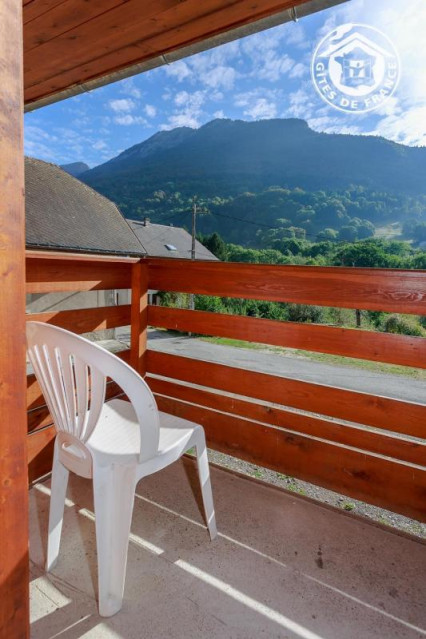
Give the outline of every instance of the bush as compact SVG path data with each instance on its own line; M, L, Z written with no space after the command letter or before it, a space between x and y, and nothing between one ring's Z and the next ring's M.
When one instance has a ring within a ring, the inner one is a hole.
M289 321L310 323L321 323L325 321L325 309L321 307L301 304L290 304L287 311L288 319Z
M384 331L390 333L407 335L420 337L425 336L425 331L419 323L413 318L406 318L402 316L397 314L393 314L388 317L384 323Z

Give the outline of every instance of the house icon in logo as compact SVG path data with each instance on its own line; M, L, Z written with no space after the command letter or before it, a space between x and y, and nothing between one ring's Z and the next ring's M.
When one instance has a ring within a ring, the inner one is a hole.
M380 83L381 79L378 75L377 70L378 63L395 56L392 52L388 51L360 33L356 31L349 36L341 40L337 43L332 40L329 46L321 55L335 61L340 65L341 71L339 81L341 85L352 89L356 89L362 87L371 87Z
M335 60L342 65L341 84L350 87L357 87L360 85L370 86L375 84L374 73L374 68L376 57L370 54L364 49L359 46L340 56L336 56Z

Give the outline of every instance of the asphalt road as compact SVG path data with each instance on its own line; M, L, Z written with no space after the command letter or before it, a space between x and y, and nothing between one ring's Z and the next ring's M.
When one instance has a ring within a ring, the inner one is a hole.
M317 362L311 360L263 350L257 350L214 344L186 336L175 336L162 331L149 330L149 348L160 351L228 365L321 384L343 388L420 403L426 404L426 382L398 375L371 372L360 368Z

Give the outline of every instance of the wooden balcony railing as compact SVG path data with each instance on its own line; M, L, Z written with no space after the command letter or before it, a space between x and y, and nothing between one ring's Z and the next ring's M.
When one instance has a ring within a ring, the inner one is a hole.
M426 339L327 326L310 325L146 305L147 289L372 310L426 315L426 272L393 270L252 265L165 259L129 260L84 259L60 256L45 258L28 255L28 292L122 288L132 287L132 305L38 315L37 319L51 322L81 332L132 323L131 351L123 354L146 378L156 396L160 409L202 423L211 448L426 522L426 405L377 396L372 388L370 394L322 385L146 349L146 325L213 336L225 337L421 368L426 368ZM39 390L33 378L28 378L30 475L32 479L49 470L54 432ZM108 390L110 397L117 390L111 384Z

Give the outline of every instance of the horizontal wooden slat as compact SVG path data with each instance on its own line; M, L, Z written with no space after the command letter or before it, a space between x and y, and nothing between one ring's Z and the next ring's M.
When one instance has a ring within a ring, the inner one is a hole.
M39 321L54 325L80 334L98 330L102 330L130 325L130 305L117 306L60 311L29 314L26 315L26 321Z
M73 291L122 289L131 288L131 262L115 261L98 261L82 259L70 260L55 258L48 259L35 257L27 257L26 263L27 275L26 293L43 293Z
M34 48L25 60L25 103L30 102L69 87L157 57L282 11L296 5L303 4L306 0L266 0L254 3L247 0L206 0L202 3L191 0L149 0L142 3L130 0L121 7L112 10ZM34 41L30 23L24 31L24 42L29 38Z
M36 47L59 36L113 8L124 4L127 0L89 0L73 0L73 7L70 11L70 2L66 1L50 0L48 9L40 15L36 16L29 9L24 9L24 23L26 26L26 37L24 43L24 50L27 52Z
M23 0L23 23L29 22L49 11L53 9L56 5L64 4L64 0Z
M412 336L378 333L378 332L293 322L287 322L206 312L155 306L148 306L148 324L152 326L219 337L224 337L278 346L339 355L348 357L422 368L426 368L426 339Z
M147 371L152 374L169 377L231 393L319 414L359 423L420 438L426 438L426 406L318 384L285 378L204 361L148 350L147 359Z
M51 471L52 466L54 441L56 432L54 427L50 426L27 437L28 463L28 474L30 483L35 481L39 478Z
M159 14L180 4L188 13L188 3L183 3L178 0L146 0L142 6L139 0L130 0L101 14L94 20L90 20L51 39L45 33L45 41L40 43L24 60L26 83L28 88L58 74L58 68L55 64L55 60L62 59L61 71L65 72L78 68L81 63L85 64L99 57L93 50L95 36L97 45L102 48L103 57L113 52L120 56L119 50L123 45L123 40L128 44L133 44L142 39L141 34L140 16L142 12L146 21L143 31L144 35L148 36L158 30ZM28 25L24 46L27 51L26 41L35 38L30 36L34 27L41 27L41 19L37 23ZM63 60L63 52L65 48L70 56L67 60ZM40 64L46 54L50 57L45 60L43 65ZM220 3L220 0L212 0L213 2ZM194 7L189 8L194 12Z
M229 413L273 426L278 427L360 449L426 467L426 445L396 437L392 437L379 432L351 426L281 409L274 406L251 402L185 385L170 382L148 376L147 381L154 393L170 397L217 410L222 412Z
M149 289L159 290L281 302L287 302L347 308L377 310L417 314L426 314L426 271L407 271L392 269L348 268L334 267L283 266L179 260L168 261L159 259L149 259Z
M109 264L130 264L139 262L141 258L137 257L132 257L117 255L93 254L58 251L59 250L42 250L26 249L25 255L28 260L34 259L49 260L59 260L67 263L70 262L87 262Z
M379 506L421 521L426 521L426 471L415 467L377 457L300 435L291 434L236 417L169 398L159 396L158 403L161 410L203 425L209 446L224 453L233 455L250 462L321 486L359 500Z

